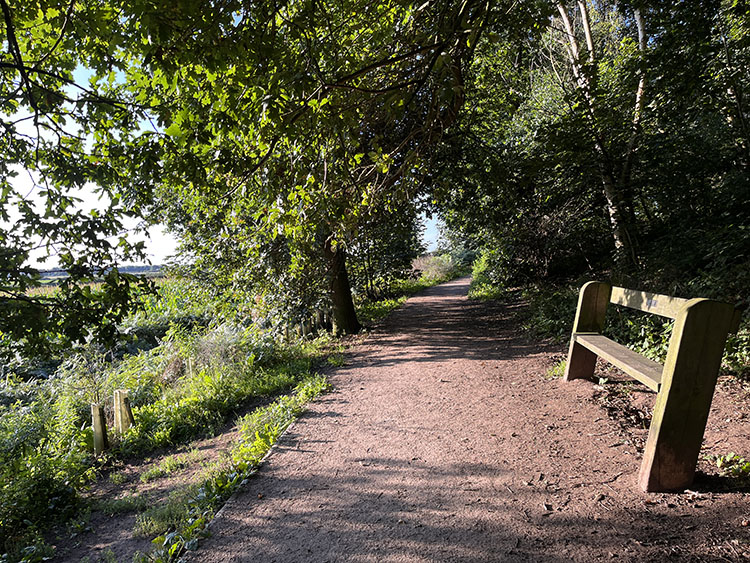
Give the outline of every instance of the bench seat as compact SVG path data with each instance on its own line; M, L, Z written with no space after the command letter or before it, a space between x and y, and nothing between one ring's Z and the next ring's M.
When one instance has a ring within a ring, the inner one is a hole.
M660 388L663 368L662 364L651 360L628 348L598 333L589 333L579 332L573 334L574 341L625 372L654 391L658 393Z

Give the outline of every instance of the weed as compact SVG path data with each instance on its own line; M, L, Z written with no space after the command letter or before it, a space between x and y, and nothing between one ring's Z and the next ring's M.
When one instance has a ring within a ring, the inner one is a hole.
M328 356L327 360L328 364L334 367L340 367L345 365L345 359L343 354L333 354Z
M361 303L358 307L357 313L360 321L365 324L371 324L385 317L391 312L401 306L406 300L405 295L397 298L389 298L376 301L368 301Z
M94 502L92 508L110 516L127 513L137 512L141 512L147 509L152 504L152 500L148 496L142 495L132 495L111 499L100 499Z
M12 561L22 563L37 563L51 560L54 555L54 549L46 542L37 530L31 530L21 537L6 540L4 547L5 553L0 556L0 561Z
M90 512L85 512L79 516L70 520L66 526L67 532L70 539L73 539L82 533L87 532L91 530L90 521Z
M723 456L718 455L708 458L714 462L719 469L722 475L723 475L745 479L750 479L750 461L747 461L736 453L731 452Z
M128 478L124 472L114 472L109 475L109 479L112 484L117 485L121 485L127 482Z
M498 287L488 283L476 282L473 280L470 287L468 297L471 299L484 300L482 301L493 300L499 300L507 296L508 290L502 287Z
M193 449L188 452L183 454L177 454L166 457L157 465L148 469L140 475L140 481L144 483L156 479L167 476L188 466L195 462L202 454L197 450Z
M138 515L133 533L140 537L152 537L164 533L170 529L178 529L184 526L188 519L190 511L189 501L196 496L199 486L194 484L172 492L165 503L150 507Z
M566 364L566 359L561 359L563 360L558 361L554 366L547 370L545 377L548 379L555 379L563 377L565 372Z

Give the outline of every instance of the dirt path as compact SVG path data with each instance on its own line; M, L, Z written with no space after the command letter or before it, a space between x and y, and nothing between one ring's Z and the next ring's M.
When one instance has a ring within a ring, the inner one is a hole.
M522 335L511 318L512 306L471 302L465 298L469 280L462 279L431 289L413 298L351 352L348 364L331 375L336 390L319 401L285 434L256 477L224 507L212 526L213 536L203 542L191 561L321 562L326 561L588 561L604 559L654 561L670 556L680 561L734 561L750 556L748 495L719 477L705 478L690 492L672 495L644 495L634 487L640 459L635 446L642 435L608 416L597 395L602 389L590 382L565 383L543 377L560 354L560 346L540 346ZM747 420L735 421L733 436L707 434L707 442L720 439L722 454L740 438L747 445Z

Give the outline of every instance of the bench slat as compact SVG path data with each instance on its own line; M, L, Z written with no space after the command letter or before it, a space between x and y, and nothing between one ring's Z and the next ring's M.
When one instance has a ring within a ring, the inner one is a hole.
M638 353L600 334L584 333L575 333L573 336L575 341L622 370L629 375L647 386L658 393L660 387L663 368L661 364L644 357Z
M679 312L690 300L652 293L633 290L620 287L612 287L610 303L624 306L645 312L671 318L676 319Z

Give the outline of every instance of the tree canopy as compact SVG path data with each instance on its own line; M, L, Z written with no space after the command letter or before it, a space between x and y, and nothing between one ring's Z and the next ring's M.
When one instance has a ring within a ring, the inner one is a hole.
M663 3L430 1L300 0L249 2L244 0L30 1L14 4L1 0L3 52L0 58L4 154L1 183L0 268L3 313L0 328L3 337L30 345L86 339L92 326L104 337L114 337L116 324L132 305L131 293L150 289L147 283L117 271L119 263L142 258L143 247L123 232L128 221L165 222L179 236L195 275L219 286L266 296L290 316L321 302L333 306L341 330L358 330L350 288L374 292L373 279L385 279L418 250L416 216L425 202L490 256L496 276L508 283L615 268L626 273L657 272L666 280L700 269L735 268L747 249L748 118L744 94L748 81L748 15L745 3L724 1ZM39 266L29 262L37 246L54 255L68 276L54 299L27 291L39 283ZM88 210L75 196L83 190L100 196L97 210ZM104 279L100 290L89 288L94 279Z
M433 181L435 197L450 225L470 235L476 245L484 248L495 279L506 284L594 275L603 271L639 285L652 284L664 292L692 290L733 299L747 299L748 202L747 111L744 94L749 76L739 68L748 54L748 7L738 2L622 3L615 4L582 2L551 5L546 23L521 40L484 41L467 72L467 106L442 149L441 163Z

